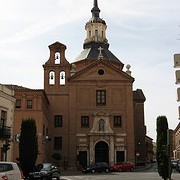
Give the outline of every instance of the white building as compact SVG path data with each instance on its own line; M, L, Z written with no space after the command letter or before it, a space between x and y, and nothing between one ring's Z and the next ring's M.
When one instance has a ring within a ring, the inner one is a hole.
M11 161L12 159L12 154L13 150L12 143L13 138L12 135L13 130L14 112L15 99L14 96L14 91L9 89L5 86L1 84L0 85L0 160L3 161Z

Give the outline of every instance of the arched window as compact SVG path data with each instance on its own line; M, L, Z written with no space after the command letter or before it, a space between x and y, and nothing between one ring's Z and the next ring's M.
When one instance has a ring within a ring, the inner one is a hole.
M89 37L91 37L91 31L89 31Z
M98 30L95 30L95 41L98 41Z
M57 52L55 54L55 64L60 64L60 54L61 53Z
M66 72L62 71L60 73L60 85L65 85L65 73Z
M50 71L49 76L49 83L50 85L54 85L55 83L55 72L54 71Z
M104 131L104 125L105 123L103 119L100 119L99 122L99 131Z

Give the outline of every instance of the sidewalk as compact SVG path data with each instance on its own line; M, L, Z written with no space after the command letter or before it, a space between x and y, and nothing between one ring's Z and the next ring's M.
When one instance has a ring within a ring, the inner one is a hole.
M147 170L153 167L153 164L149 163L149 164L143 166L139 166L135 168L134 172L140 172L146 170Z
M73 176L82 174L83 173L79 170L76 170L68 169L66 170L62 170L61 172L61 176Z

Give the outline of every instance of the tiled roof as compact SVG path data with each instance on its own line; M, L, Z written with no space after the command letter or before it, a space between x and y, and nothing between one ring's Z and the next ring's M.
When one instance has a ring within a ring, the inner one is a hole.
M5 86L9 88L9 89L16 90L34 90L32 89L21 86L9 84L2 84Z
M29 92L38 92L42 93L48 103L49 103L49 101L46 93L44 89L32 89L21 86L9 84L3 84L3 85L12 90L16 90L14 91L18 90L17 91L19 90Z
M106 60L110 61L114 61L119 63L123 63L107 48L109 48L109 44L101 43L89 42L91 43L85 44L84 45L84 49L81 53L74 61L75 62L88 59L95 60L97 60L99 55L99 50L97 50L101 47L103 49L102 52L103 60L108 61Z

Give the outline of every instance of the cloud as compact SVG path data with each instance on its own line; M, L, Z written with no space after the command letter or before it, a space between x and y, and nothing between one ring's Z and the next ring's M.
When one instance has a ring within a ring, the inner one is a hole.
M74 16L72 15L68 17L70 18L65 18L61 16L56 16L49 19L45 21L36 23L37 24L32 25L28 27L25 27L22 31L18 32L12 36L7 38L2 39L0 42L0 46L4 46L10 43L12 43L12 44L24 42L24 41L29 40L39 35L46 33L51 30L57 28L57 27L74 20L78 18L78 16Z
M85 14L84 9L82 12L83 5L78 6L76 1L69 0L63 1L64 0L58 1L54 1L53 3L49 1L37 1L39 2L33 0L27 4L20 0L16 3L12 1L8 2L6 1L2 3L1 9L4 9L0 13L0 17L4 17L3 20L4 20L2 25L4 29L5 33L5 36L0 34L0 38L2 36L0 43L0 46L5 46L9 44L21 43L31 39L48 32L67 23L74 21L80 18ZM8 16L4 16L3 12L7 12ZM21 28L20 30L16 27L18 24ZM44 5L40 9L41 4ZM33 5L36 4L39 8ZM14 33L11 33L13 30L14 27ZM6 34L7 31L9 31L9 34ZM83 1L80 0L79 3ZM9 29L7 28L12 27ZM9 7L9 12L8 10Z
M99 6L101 10L100 17L106 21L108 27L107 32L107 38L110 45L110 50L125 64L131 64L132 75L135 79L134 88L142 88L147 99L145 105L146 112L145 119L151 134L154 139L155 123L157 115L166 114L172 119L171 125L175 126L178 114L177 115L176 92L173 64L173 53L179 53L180 41L177 41L180 30L179 26L180 22L180 13L179 9L180 5L180 0L110 0L98 0ZM0 38L0 52L1 56L0 77L0 83L12 83L32 88L38 88L43 86L43 70L42 65L48 59L49 55L48 45L56 41L59 41L67 45L68 60L73 59L82 51L82 47L86 34L84 27L86 22L91 18L91 9L93 6L93 0L33 0L29 1L21 0L0 0L0 21L1 25Z

